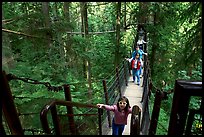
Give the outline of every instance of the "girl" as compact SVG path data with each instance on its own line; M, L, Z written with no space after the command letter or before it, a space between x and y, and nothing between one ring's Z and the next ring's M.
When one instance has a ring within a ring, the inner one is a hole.
M132 52L132 57L130 59L128 58L125 59L130 62L132 66L132 61L135 60L136 56L136 54L139 54L140 62L141 60L141 65L139 73L140 76L142 72L143 63L142 59L143 55L146 55L147 57L147 52L146 54L143 50L139 49L139 46L136 46L136 47L133 53ZM136 73L134 73L135 75L133 75L133 82L135 82L135 80ZM133 74L133 69L132 68L132 72ZM134 72L136 72L135 70Z
M118 105L112 105L98 104L96 105L100 108L103 108L109 111L113 111L114 112L114 116L112 122L112 135L122 135L122 134L124 130L125 125L127 125L127 120L128 114L132 113L132 108L130 107L129 100L124 96L120 98L119 97L117 104Z
M139 53L136 53L135 59L133 59L132 64L133 79L134 83L138 85L140 85L140 72L142 65L143 67L143 63L142 59L140 59L139 55L140 57ZM137 78L137 82L136 83L135 76Z

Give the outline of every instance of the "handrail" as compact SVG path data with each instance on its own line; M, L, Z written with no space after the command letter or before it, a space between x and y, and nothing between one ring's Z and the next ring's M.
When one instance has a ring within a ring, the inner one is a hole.
M92 114L94 115L98 115L98 119L99 119L98 123L99 127L99 135L102 135L101 117L102 113L103 112L101 108L99 108L95 105L90 104L86 104L74 102L68 101L59 100L56 100L52 101L43 107L43 108L40 113L40 118L42 126L43 129L45 133L50 134L51 132L50 128L49 127L47 116L49 109L51 112L51 113L53 121L55 131L56 135L60 135L61 134L59 126L59 121L57 115L56 107L57 105L66 106L73 106L87 108L97 108L98 110L98 114ZM74 113L73 116L75 115ZM83 114L86 115L88 114Z

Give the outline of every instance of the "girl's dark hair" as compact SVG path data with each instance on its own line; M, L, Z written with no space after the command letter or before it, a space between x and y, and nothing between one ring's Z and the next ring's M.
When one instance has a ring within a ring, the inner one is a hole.
M129 107L130 109L130 106L128 98L127 98L124 96L123 96L119 98L117 104L118 111L121 112L119 105L120 100L121 101L125 101L127 103L125 108L124 109L126 113L128 110Z

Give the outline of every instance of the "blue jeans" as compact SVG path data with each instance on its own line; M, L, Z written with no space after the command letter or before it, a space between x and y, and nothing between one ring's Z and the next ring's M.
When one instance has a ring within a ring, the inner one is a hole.
M140 76L142 72L142 67L140 67L139 74Z
M139 44L139 49L143 50L143 44Z
M115 124L114 119L113 117L112 124L112 135L122 135L122 134L124 130L125 125L123 124Z
M132 68L132 71L133 81L135 81L135 72Z
M141 68L139 70L135 69L132 69L133 75L133 80L134 82L136 77L137 79L137 83L140 84L140 74Z

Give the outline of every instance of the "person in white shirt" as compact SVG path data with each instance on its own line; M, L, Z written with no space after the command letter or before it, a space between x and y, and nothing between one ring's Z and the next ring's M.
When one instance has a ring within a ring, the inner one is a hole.
M142 51L143 49L143 44L144 44L148 43L144 41L142 37L141 36L137 42L137 44Z

